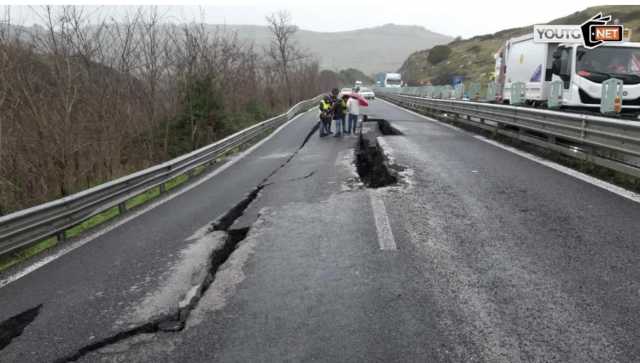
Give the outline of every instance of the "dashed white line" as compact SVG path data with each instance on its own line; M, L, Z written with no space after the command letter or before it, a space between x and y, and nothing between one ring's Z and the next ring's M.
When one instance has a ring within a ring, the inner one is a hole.
M370 197L378 239L379 245L381 250L396 250L397 246L393 234L382 196L376 191L369 188L368 193Z
M251 147L227 162L207 175L196 181L185 186L181 189L172 193L133 212L121 219L64 247L55 253L45 257L27 266L4 279L0 280L0 288L8 285L52 262L72 251L83 246L88 243L122 225L159 206L191 190L207 181L233 165L255 150L273 137L292 122L303 115L316 109L314 108L306 112L299 114L279 127L272 133Z
M469 132L451 125L441 122L407 109L398 106L387 101L383 100L386 103L406 112L454 130L468 134L476 139L500 148L532 161L538 163L562 173L570 176L635 202L640 203L640 194L628 190L623 188L572 169L521 150L517 149Z

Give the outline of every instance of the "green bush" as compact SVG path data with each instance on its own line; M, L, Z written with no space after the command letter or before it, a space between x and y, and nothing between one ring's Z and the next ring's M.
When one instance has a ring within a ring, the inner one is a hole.
M477 44L472 46L467 50L470 52L474 53L478 53L482 50L481 49L480 45Z
M433 65L437 64L447 59L449 59L448 58L452 51L448 46L444 45L439 45L434 47L430 50L428 55L427 60Z

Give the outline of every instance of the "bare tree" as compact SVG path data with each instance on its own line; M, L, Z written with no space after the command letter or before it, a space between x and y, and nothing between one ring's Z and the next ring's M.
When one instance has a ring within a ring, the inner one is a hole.
M293 95L291 87L292 85L290 77L290 66L306 57L297 47L293 39L293 37L299 28L291 23L291 17L289 13L285 11L281 11L266 17L267 23L273 37L267 50L267 54L277 66L284 80L285 91L287 95L287 103L290 107L293 103Z
M141 7L118 19L101 18L100 10L89 12L86 8L74 6L28 7L39 20L39 26L30 28L12 27L5 22L0 25L0 214L60 197L140 169L202 146L267 117L282 112L297 100L317 94L322 81L317 63L298 50L292 38L296 31L287 13L278 13L269 18L274 40L264 54L256 52L253 44L241 42L235 34L223 28L212 28L202 23L188 22L179 26L165 23L155 7ZM18 29L27 33L17 34Z

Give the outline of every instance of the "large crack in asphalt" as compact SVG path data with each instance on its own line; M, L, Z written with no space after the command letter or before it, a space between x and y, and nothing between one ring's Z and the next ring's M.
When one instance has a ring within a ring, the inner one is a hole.
M321 122L316 122L310 131L306 136L302 143L297 150L290 155L280 166L272 171L268 176L264 178L260 184L264 187L272 183L266 184L270 178L274 175L281 169L287 165L299 152L304 147L319 128Z
M373 142L361 133L359 137L358 147L355 154L356 160L356 168L361 181L369 188L378 188L397 184L399 179L397 171L390 167L387 159L382 148L377 141ZM368 119L377 123L380 131L384 135L403 135L400 131L391 126L387 120L381 119Z
M0 322L0 351L10 344L13 339L20 336L25 328L32 322L33 322L38 315L43 304L41 304L11 317L4 321Z
M211 231L228 231L235 221L237 219L241 216L248 207L258 196L260 192L265 186L263 182L251 191L247 196L234 206L225 213L225 214L212 224Z
M391 124L388 120L384 119L369 119L369 121L376 121L378 125L378 127L381 133L386 136L393 135L403 135L403 133L399 130L393 126Z
M164 332L179 332L183 330L190 314L197 306L201 298L213 282L217 272L223 264L227 261L241 241L245 239L250 231L250 227L234 229L232 227L235 221L242 216L251 203L258 197L270 178L289 163L300 151L319 128L319 121L311 129L300 146L291 155L286 161L275 169L241 200L215 221L211 224L210 232L217 231L224 231L227 235L225 241L221 247L213 251L209 257L209 270L203 281L199 284L194 286L180 304L177 312L159 317L145 323L84 346L69 355L54 360L54 363L73 362L90 353L141 334ZM32 314L32 310L37 309L35 315L24 325L20 331L34 319L40 307L39 306L24 313L29 318ZM22 318L18 321L29 320ZM0 349L4 347L0 343ZM11 341L12 337L7 343Z

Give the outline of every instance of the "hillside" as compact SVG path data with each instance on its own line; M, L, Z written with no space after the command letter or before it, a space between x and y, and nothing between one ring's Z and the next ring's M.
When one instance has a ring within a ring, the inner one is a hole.
M533 25L523 27L508 29L492 34L481 35L465 40L453 41L447 45L450 51L441 47L437 49L427 49L416 52L407 58L400 69L404 79L411 85L423 84L429 81L435 84L443 84L451 82L452 76L463 76L466 80L473 81L488 82L494 70L494 60L493 56L500 47L509 38L525 34L532 31ZM601 11L606 14L610 14L628 28L632 28L632 41L640 41L640 6L630 5L620 5L618 6L603 6L591 7L564 17L550 21L549 24L580 24L590 17Z
M335 70L341 69L356 68L367 74L396 70L410 54L420 49L428 48L451 41L452 37L436 33L419 26L409 26L388 24L382 26L351 31L333 32L317 32L300 29L297 33L295 38L298 44L320 59L321 68ZM271 38L271 34L266 26L244 25L223 25L224 29L237 32L239 40L253 41L258 48L268 45ZM212 30L220 25L209 25Z

